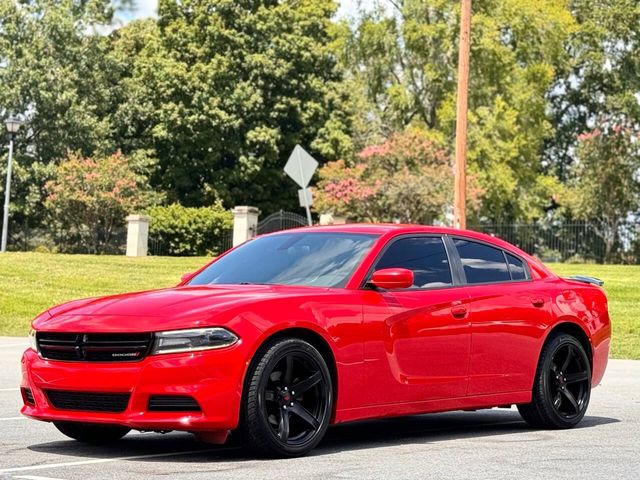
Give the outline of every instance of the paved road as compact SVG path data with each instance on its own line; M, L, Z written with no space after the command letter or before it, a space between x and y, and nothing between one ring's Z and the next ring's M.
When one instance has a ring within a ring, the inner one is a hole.
M578 428L568 431L537 431L526 428L515 409L498 409L475 412L455 412L360 423L333 427L319 447L309 457L287 460L255 460L236 447L213 447L196 442L190 434L131 433L116 445L107 447L86 446L70 440L58 433L52 425L20 418L18 412L21 402L17 388L19 377L19 356L26 343L24 339L0 338L0 479L105 479L154 478L187 479L236 478L339 479L495 479L502 478L519 479L538 478L640 479L640 361L611 361L602 385L594 390L588 414Z

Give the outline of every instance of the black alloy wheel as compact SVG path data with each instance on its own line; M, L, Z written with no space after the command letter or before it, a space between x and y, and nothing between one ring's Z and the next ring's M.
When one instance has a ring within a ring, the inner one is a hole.
M589 402L591 389L591 369L589 360L583 347L579 341L569 334L557 334L548 339L543 348L534 385L532 403L525 405L519 405L518 409L526 422L535 427L552 428L569 428L575 426L584 417Z
M553 399L553 405L558 414L567 419L573 418L579 415L586 406L585 401L588 397L588 392L590 388L590 375L588 362L572 343L567 343L559 347L554 354L550 369L549 393Z
M299 339L289 338L268 344L262 349L248 374L243 403L243 413L242 426L245 442L258 453L276 456L292 457L306 454L319 443L327 429L331 416L333 400L332 380L324 358L311 344Z

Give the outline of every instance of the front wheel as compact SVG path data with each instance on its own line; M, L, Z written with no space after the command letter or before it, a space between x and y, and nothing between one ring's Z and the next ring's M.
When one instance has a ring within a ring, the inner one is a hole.
M243 399L242 430L244 440L248 447L261 454L282 457L294 457L306 454L320 442L326 431L331 417L333 398L332 379L325 360L315 347L305 341L294 338L287 338L269 343L258 352L256 359L248 373Z
M517 406L522 417L529 425L540 428L550 428L555 429L570 428L578 424L584 416L589 402L591 389L591 373L590 364L586 353L580 342L573 336L561 333L554 335L548 339L543 348L538 365L532 393L532 403Z
M104 425L76 422L54 422L55 427L62 433L67 436L78 441L97 444L108 443L118 440L127 434L131 429L116 425Z

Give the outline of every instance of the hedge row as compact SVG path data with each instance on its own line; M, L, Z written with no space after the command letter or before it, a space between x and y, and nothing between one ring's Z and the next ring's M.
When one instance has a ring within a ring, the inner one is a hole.
M223 208L221 204L217 202L214 206L193 208L176 204L149 208L146 213L151 217L150 228L150 253L157 255L189 256L194 255L215 255L225 250L230 237L233 224L233 217L231 212Z

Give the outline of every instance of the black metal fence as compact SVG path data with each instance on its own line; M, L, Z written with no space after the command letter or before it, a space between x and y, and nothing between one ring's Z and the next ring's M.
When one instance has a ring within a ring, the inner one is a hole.
M579 262L640 264L640 222L629 222L620 224L614 233L613 238L607 242L602 233L595 225L587 222L575 223L557 223L549 224L488 224L470 225L469 228L501 238L540 258L546 262ZM97 244L82 240L88 236L70 232L59 232L54 229L39 229L13 228L10 232L8 248L15 251L36 251L70 253L81 253L124 254L126 249L126 227L117 227L110 235L107 243ZM308 225L306 218L294 212L279 211L264 218L258 223L257 234L263 234L300 227ZM221 253L231 248L233 241L233 229L211 232L217 238L215 253ZM152 237L149 241L149 255L170 255L169 247L160 240Z
M635 264L640 263L640 225L635 222L622 223L607 242L598 226L588 222L578 223L530 224L490 224L469 226L474 230L493 235L517 246L528 253L536 256L546 262L566 262L581 263L585 262L604 263L624 263Z
M306 218L296 213L280 210L280 211L272 214L266 217L257 224L257 233L258 235L270 233L278 231L307 226L308 222Z
M96 254L108 254L117 255L126 253L127 231L126 226L118 226L111 229L108 233L102 231L100 236L93 235L91 231L65 230L54 228L41 228L15 227L9 226L8 251L35 251L51 253Z

